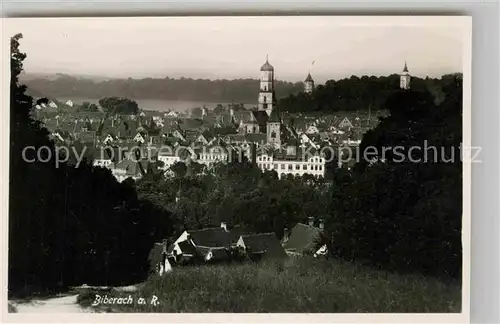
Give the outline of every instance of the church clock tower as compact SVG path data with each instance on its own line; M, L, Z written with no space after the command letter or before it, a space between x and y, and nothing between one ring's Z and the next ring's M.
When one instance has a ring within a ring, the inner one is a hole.
M266 62L262 65L261 69L260 80L260 88L258 102L258 111L265 111L269 117L275 106L274 83L274 68L268 61L266 56Z

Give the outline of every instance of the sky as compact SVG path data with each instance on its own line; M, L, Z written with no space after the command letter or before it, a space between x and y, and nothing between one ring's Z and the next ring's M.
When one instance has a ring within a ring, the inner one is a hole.
M177 78L182 77L216 79L259 78L259 69L268 56L270 63L274 66L276 80L303 81L309 72L318 83L331 79L338 79L355 75L387 75L400 72L406 60L411 75L437 77L447 73L462 72L465 38L463 20L457 17L343 17L325 16L289 17L226 17L86 18L25 18L9 19L4 26L9 34L22 33L21 50L28 55L24 65L26 73L60 73L124 78L163 77Z

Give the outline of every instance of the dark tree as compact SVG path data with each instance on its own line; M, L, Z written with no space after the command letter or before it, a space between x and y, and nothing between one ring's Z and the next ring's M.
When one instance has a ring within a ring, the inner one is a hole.
M99 105L108 113L125 114L136 115L139 111L138 104L134 101L127 98L117 97L107 97L99 100Z
M19 41L23 36L19 34L11 38L11 91L9 209L9 244L8 279L9 295L18 296L35 293L63 290L72 285L79 285L84 283L102 285L118 285L144 280L148 270L147 256L154 242L171 233L173 228L170 213L149 202L138 199L134 182L118 183L109 170L93 167L84 160L77 168L74 164L62 163L55 167L55 145L47 138L48 132L38 122L30 118L34 100L26 94L26 87L19 84L18 76L21 72L26 54L19 52ZM48 162L37 161L35 151L43 147L45 154ZM29 146L34 149L25 151Z

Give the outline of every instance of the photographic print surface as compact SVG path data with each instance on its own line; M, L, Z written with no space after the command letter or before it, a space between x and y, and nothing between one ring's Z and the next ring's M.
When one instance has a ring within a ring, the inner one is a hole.
M464 269L463 217L470 216L463 206L464 166L464 116L464 61L470 60L468 49L470 21L459 17L247 17L211 17L10 19L5 21L10 39L10 155L8 277L8 311L16 313L463 313Z

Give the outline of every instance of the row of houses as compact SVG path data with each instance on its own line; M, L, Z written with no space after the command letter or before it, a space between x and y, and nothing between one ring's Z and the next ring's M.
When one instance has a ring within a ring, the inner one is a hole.
M163 172L165 176L173 176L172 166L178 162L189 163L197 163L203 166L205 171L209 171L219 163L240 162L247 161L255 164L263 171L276 171L279 178L287 175L302 176L306 174L319 178L325 176L327 160L321 150L306 146L297 145L297 142L288 144L285 149L274 150L263 146L259 146L254 143L228 144L220 140L207 146L193 147L150 145L141 145L134 142L125 143L121 146L103 146L100 151L96 152L93 158L93 165L110 169L119 182L129 178L137 180L147 173L156 170Z
M204 165L207 170L219 163L246 160L256 164L262 171L276 171L279 177L290 174L297 176L308 174L318 177L324 177L326 169L326 158L322 153L322 148L343 145L354 146L359 145L359 140L350 139L350 131L352 124L347 118L332 119L329 124L322 118L310 119L304 132L300 132L293 126L297 119L286 124L281 122L281 138L277 144L271 145L273 138L269 133L265 125L258 124L259 130L255 132L242 131L237 133L216 135L203 119L178 119L152 115L142 116L115 115L101 118L98 113L79 114L56 118L56 124L47 124L53 129L52 137L59 144L69 143L77 141L91 146L97 152L93 160L93 165L109 168L118 180L122 181L128 178L139 179L152 169L156 169L153 164L161 160L160 169L168 176L174 174L170 168L177 162L185 161L188 156L191 161ZM237 114L231 111L233 122L235 116L254 115L266 115L265 111L241 111ZM154 153L141 153L138 161L135 153L131 154L130 149L135 147L146 147ZM106 155L99 151L106 147L111 147L115 149L125 149L125 153ZM270 119L266 117L261 120L268 124ZM330 125L326 130L323 125Z
M298 223L289 231L285 228L283 237L279 239L275 233L255 233L240 226L228 227L227 223L221 222L220 227L208 228L193 230L186 230L170 243L166 240L156 243L149 256L151 270L160 275L170 271L176 266L242 261L248 260L257 261L268 259L282 259L291 256L298 256L311 255L315 257L326 256L330 250L331 241L325 233L323 224L321 220L316 225L314 218L310 217L307 223Z
M104 143L126 141L132 139L136 139L143 142L148 141L155 143L163 143L172 138L182 142L191 142L201 137L207 145L214 136L214 129L220 127L234 127L236 131L227 140L240 140L243 136L246 140L255 141L265 141L266 126L267 118L264 111L239 111L239 124L210 123L209 121L197 118L169 118L160 116L124 115L106 116L100 112L76 112L65 115L58 115L50 117L39 117L50 131L65 140L89 140L97 144ZM296 137L308 142L317 143L324 141L332 143L339 142L359 137L355 132L356 128L347 117L337 118L334 115L333 119L300 117L292 119L283 117L283 125ZM252 125L252 117L245 118L242 116L262 116L255 123L255 129L250 131L247 126Z

